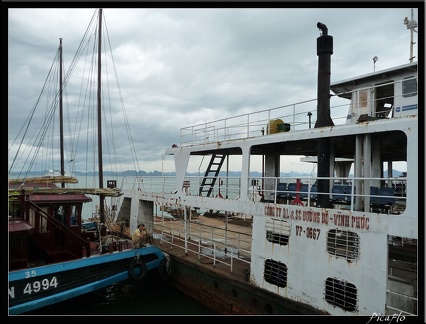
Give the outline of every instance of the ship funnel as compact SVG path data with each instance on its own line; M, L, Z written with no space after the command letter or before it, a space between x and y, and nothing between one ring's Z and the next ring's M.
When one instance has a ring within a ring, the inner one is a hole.
M320 30L321 28L322 34L323 36L327 36L328 34L328 27L327 29L326 25L323 24L319 22L318 21L317 26Z
M332 126L334 125L330 116L330 86L331 64L331 56L333 53L333 37L328 35L328 28L322 23L318 22L317 27L322 31L322 35L317 38L318 71L317 97L318 101L317 106L317 119L315 127Z
M322 35L317 38L318 72L317 97L317 119L315 124L315 128L320 127L331 126L335 125L331 119L330 108L330 86L331 64L331 56L333 53L333 37L328 35L328 28L323 24L318 21L317 26L322 32ZM321 177L328 178L330 177L330 138L321 138L318 140L317 155L317 173L319 178L317 183L318 199L317 199L319 207L326 208L330 207L329 195L330 189L330 181L327 179L321 179Z

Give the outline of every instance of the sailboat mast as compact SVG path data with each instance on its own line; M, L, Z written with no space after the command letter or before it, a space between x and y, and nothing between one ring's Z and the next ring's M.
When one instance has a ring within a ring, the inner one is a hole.
M102 137L101 116L102 118L101 111L101 50L102 28L102 8L99 11L98 37L98 90L97 97L98 119L98 160L99 182L99 188L102 189L103 187L103 172L102 149ZM104 195L101 194L99 195L100 199L99 208L100 220L101 224L105 224L104 201Z
M59 108L60 130L60 164L61 164L60 168L61 176L65 176L64 159L64 147L63 114L63 97L62 76L62 38L58 38L60 39L59 52L60 59L59 76ZM65 184L63 181L61 184L61 188L65 188Z

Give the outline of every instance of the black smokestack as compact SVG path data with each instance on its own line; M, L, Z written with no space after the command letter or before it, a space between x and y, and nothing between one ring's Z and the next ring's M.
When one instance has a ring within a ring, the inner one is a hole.
M318 98L317 115L317 119L315 127L332 126L334 125L330 116L330 86L331 64L331 56L333 53L333 40L332 36L329 36L327 27L318 21L317 26L322 31L322 35L317 38L318 71L317 100Z
M334 125L330 115L330 86L331 64L331 56L333 53L333 37L328 35L328 28L323 24L318 21L317 26L322 32L322 35L317 38L318 72L317 99L317 120L315 124L315 128L319 127L332 126ZM317 156L318 170L318 177L330 177L330 138L322 138L318 140ZM330 190L329 179L318 179L318 206L325 208L330 207L329 194Z

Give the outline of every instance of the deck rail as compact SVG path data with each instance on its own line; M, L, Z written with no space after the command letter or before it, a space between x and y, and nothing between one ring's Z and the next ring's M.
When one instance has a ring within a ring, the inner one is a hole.
M279 120L288 125L290 130L295 130L306 129L314 125L316 117L317 99L311 99L302 102L258 111L234 116L192 126L181 128L180 133L180 146L205 144L231 140L262 136L271 133L279 132L277 130L269 129L268 124L271 120ZM340 116L333 116L339 123L346 122L347 108L344 108L345 112L339 112Z
M162 220L154 223L154 238L159 239L159 245L164 243L169 244L174 248L182 249L187 254L190 252L197 254L200 262L205 262L210 259L214 266L219 263L229 268L230 272L234 271L235 262L239 261L245 263L249 269L251 260L251 227L247 229L247 233L232 230L227 228L224 221L224 226L213 226L200 223L195 220L173 220L162 218Z
M200 145L224 141L256 137L283 131L292 131L313 128L317 119L317 98L295 103L224 118L215 121L202 123L186 127L180 129L180 146ZM330 96L330 116L333 121L334 125L341 125L348 122L348 116L351 105L351 101L344 98L351 98L353 92L358 92L364 90L374 91L372 87L366 87L343 93L336 94ZM400 108L390 107L384 112L380 111L380 104L384 100L396 103L401 101L402 95L374 98L367 113L369 117L382 116L378 118L397 118L402 116L397 111ZM280 130L269 130L269 123L274 120L280 120L287 126ZM378 87L388 86L392 84L395 86L402 81L395 81L382 84ZM373 87L377 90L377 84Z
M364 178L350 177L318 177L308 176L286 177L249 177L250 186L246 189L241 187L241 177L234 177L218 176L210 196L236 200L240 199L242 191L247 189L247 196L249 200L278 204L302 204L306 206L315 206L317 199L317 184L319 180L329 180L329 189L328 196L335 209L366 210L373 212L400 214L405 210L407 195L407 177ZM175 176L157 177L124 178L121 189L140 190L159 194L176 192L177 186ZM198 196L203 176L185 176L184 194L191 196Z

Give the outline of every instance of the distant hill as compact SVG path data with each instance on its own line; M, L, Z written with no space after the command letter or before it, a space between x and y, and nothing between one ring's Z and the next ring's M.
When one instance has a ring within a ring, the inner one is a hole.
M174 176L176 172L162 172L156 170L152 172L140 171L136 172L135 170L129 170L121 172L116 172L104 171L104 176L117 176L121 177L128 176L140 176L144 177L153 176ZM290 177L292 178L300 176L302 177L311 175L311 173L303 173L290 171L292 172L281 172L280 175L282 177ZM78 171L74 172L74 176L94 176L98 174L97 172L83 172ZM42 176L48 173L48 169L43 171L37 171L29 172L26 176ZM230 171L227 173L229 177L241 177L241 171ZM250 176L259 178L262 177L261 172L255 171L250 172ZM393 169L393 177L399 177L403 172ZM197 171L192 173L186 173L187 176L198 176L199 174ZM18 172L11 172L8 176L18 176L21 174ZM226 172L221 171L218 175L222 177L226 175ZM386 170L384 173L384 177L387 177L388 173Z

